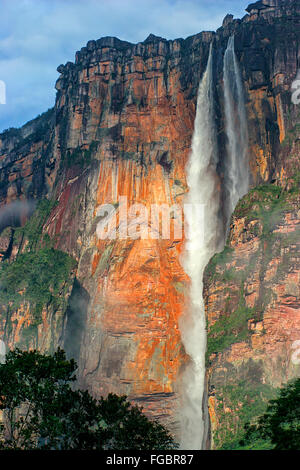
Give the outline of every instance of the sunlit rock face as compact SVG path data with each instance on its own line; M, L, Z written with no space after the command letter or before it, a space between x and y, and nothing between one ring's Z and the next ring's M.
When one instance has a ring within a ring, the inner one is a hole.
M226 139L224 124L223 57L230 36L235 35L235 47L245 90L249 135L251 184L272 183L287 188L299 162L297 123L299 109L291 101L291 85L296 76L299 63L299 8L296 1L288 1L265 16L246 16L241 20L228 19L216 33L206 32L188 38L170 41L150 35L144 42L134 45L111 37L89 42L76 56L75 63L58 66L57 96L54 109L18 130L0 134L0 206L19 200L39 200L45 197L57 201L41 222L43 234L48 234L56 249L68 253L77 263L66 280L61 280L60 302L43 306L38 322L33 322L29 302L25 300L19 307L9 306L1 299L1 337L10 348L16 345L52 350L59 344L79 362L78 383L98 396L111 392L124 393L144 406L146 412L160 419L176 431L176 411L179 403L178 378L188 359L181 342L178 321L184 310L189 280L180 262L185 240L134 240L130 239L100 240L97 236L97 211L102 204L111 203L118 209L119 196L127 196L128 206L140 202L150 209L151 204L181 204L187 191L186 166L191 148L198 86L207 64L210 44L213 39L216 58L214 72L216 83L216 116L221 162L218 169L221 182L224 174ZM8 226L0 237L0 256L12 261L28 247L28 240ZM213 295L217 296L220 311L224 311L225 296L213 293L214 285L207 279L207 311L210 322ZM266 311L272 325L279 325L285 314L273 308ZM229 234L241 251L246 241L240 242L237 219ZM266 337L275 358L278 343L284 348L267 330ZM285 363L277 370L276 359L272 370L280 383L284 379ZM215 375L223 356L209 367L210 378ZM263 359L269 354L265 345L259 353ZM253 282L254 298L261 282ZM247 345L247 355L254 354L252 346ZM282 225L283 232L290 222L287 218ZM219 290L225 289L221 278ZM25 225L26 217L17 224ZM223 380L219 373L216 384ZM213 423L218 420L212 411Z
M263 412L266 401L274 396L276 387L300 375L300 294L299 290L300 272L299 252L300 218L299 188L288 192L270 185L259 191L253 190L241 200L234 213L228 245L225 251L212 259L206 270L204 293L208 323L207 374L209 378L209 407L214 447L220 448L232 440L237 446L242 434L244 422Z

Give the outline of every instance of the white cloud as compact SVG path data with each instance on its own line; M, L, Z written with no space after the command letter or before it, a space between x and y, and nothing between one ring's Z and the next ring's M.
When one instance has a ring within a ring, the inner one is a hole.
M5 80L7 87L7 105L0 105L0 129L20 125L54 104L54 84L57 77L56 67L61 63L74 60L75 52L85 45L88 40L97 39L103 36L115 36L131 42L142 41L151 33L170 39L192 35L204 30L211 30L219 27L225 14L229 12L241 17L247 4L240 0L219 0L215 2L207 0L5 0L0 0L1 5L0 28L0 80Z

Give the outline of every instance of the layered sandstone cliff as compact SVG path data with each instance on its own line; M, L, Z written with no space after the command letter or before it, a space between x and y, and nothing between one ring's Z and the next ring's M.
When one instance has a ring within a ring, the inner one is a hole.
M290 187L287 191L281 187L270 185L260 186L254 189L240 201L233 215L230 234L226 248L222 253L215 255L206 269L205 282L205 295L207 312L208 332L207 370L209 381L209 406L214 447L231 448L238 448L245 423L264 411L267 400L276 396L276 389L288 381L300 375L299 347L300 331L300 260L299 255L300 223L299 174L297 178L290 180Z
M287 0L266 15L249 14L240 21L227 17L219 31L201 33L186 39L170 41L150 35L144 42L135 45L109 37L90 42L77 53L75 62L60 66L55 107L22 128L0 134L0 206L19 200L47 198L23 228L25 219L17 215L0 236L1 257L12 262L8 278L10 282L1 293L1 336L9 346L35 347L50 351L60 345L77 360L79 385L89 389L96 397L111 391L125 394L143 405L150 414L163 420L174 429L178 402L178 375L188 359L181 344L178 320L185 307L185 292L189 283L180 262L184 240L133 239L99 240L96 231L98 221L97 210L102 204L111 203L120 213L119 196L126 196L128 204L141 203L150 208L151 204L182 204L187 189L185 169L191 146L198 84L206 65L210 43L214 41L217 120L221 150L225 148L222 76L224 51L229 37L235 33L236 51L241 67L247 99L252 185L269 184L289 191L293 185L290 180L299 168L299 108L291 102L291 85L299 68L300 9L298 0ZM297 372L285 362L280 361L300 327L294 288L287 292L285 286L297 284L298 269L293 257L294 241L281 241L285 234L296 230L297 209L294 199L276 226L269 229L284 252L276 252L264 241L262 225L237 214L233 220L230 238L230 254L224 272L214 264L217 276L207 276L206 294L209 329L217 321L222 322L223 349L211 350L213 357L209 358L210 408L214 432L222 428L212 391L228 385L224 363L236 368L233 380L245 379L250 362L265 364L252 369L256 381L274 386ZM246 281L227 280L226 269L239 271L251 255L256 259ZM238 321L242 321L243 338L223 325L222 315L234 316L243 309ZM33 288L39 271L52 274L47 285L51 295L40 295ZM281 342L276 335L284 323L292 333ZM262 302L263 289L271 289L278 299ZM277 280L275 265L285 265L284 275ZM221 152L219 170L221 177L224 171ZM227 289L232 290L233 299L227 300ZM60 274L55 278L54 257ZM30 271L25 269L30 254ZM285 249L291 253L291 257L284 256ZM265 361L272 349L271 360Z

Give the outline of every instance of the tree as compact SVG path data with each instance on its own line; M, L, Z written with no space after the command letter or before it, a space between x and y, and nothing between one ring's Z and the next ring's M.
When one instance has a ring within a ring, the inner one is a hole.
M283 450L300 450L300 378L296 380L287 384L280 390L278 398L270 401L266 411L258 420L256 424L246 425L244 438L240 444L249 448Z
M102 450L109 449L117 449L158 450L176 448L173 438L165 428L157 422L151 421L142 413L142 409L129 403L126 397L110 394L107 398L95 399L86 391L72 390L71 385L76 379L75 373L77 366L74 360L67 361L64 351L60 349L53 355L44 355L36 351L25 352L18 349L7 353L5 364L0 365L0 408L4 415L4 427L0 444L0 448L9 449L57 449L61 450L76 449Z

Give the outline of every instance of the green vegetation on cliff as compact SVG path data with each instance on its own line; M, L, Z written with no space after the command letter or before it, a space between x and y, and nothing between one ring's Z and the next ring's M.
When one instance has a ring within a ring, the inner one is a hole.
M6 335L11 329L11 314L27 301L30 305L30 325L27 329L23 328L22 334L23 340L34 334L36 326L42 321L41 316L43 309L50 309L55 312L66 307L67 295L73 280L72 272L76 265L75 260L66 253L55 249L47 233L43 234L43 228L55 204L53 201L43 200L38 205L35 212L27 222L24 227L16 229L14 235L14 244L18 250L17 254L12 261L6 260L0 264L0 275L1 311L6 315Z
M217 353L222 351L234 343L246 340L249 334L248 327L248 322L254 315L254 309L246 307L243 295L241 293L240 302L236 310L229 315L223 316L213 324L209 331L209 339L207 349L208 358L213 353Z
M99 143L96 141L92 141L88 148L83 148L79 146L74 149L68 150L62 154L61 164L61 168L63 167L70 168L74 166L80 167L81 169L86 168L90 165L98 148Z
M243 198L239 202L233 214L233 222L238 219L244 219L244 224L247 229L247 237L258 237L259 247L250 257L246 265L239 265L240 260L235 260L235 252L231 245L227 244L222 252L217 254L212 258L205 271L205 280L206 284L214 282L228 283L228 295L223 313L208 329L208 339L207 354L208 358L213 353L220 353L233 344L250 338L251 332L248 328L248 320L252 319L256 321L261 320L266 306L271 300L272 292L262 285L255 305L252 309L246 306L245 297L245 282L252 276L254 271L259 271L259 278L264 280L270 260L280 254L282 249L288 247L300 239L299 227L293 232L287 234L276 231L277 227L283 222L285 212L289 210L298 197L297 183L300 174L296 174L290 188L287 192L283 188L273 185L265 185L254 188ZM285 273L291 254L285 253L283 257L283 262L277 268L276 279L279 280Z
M217 449L228 450L236 450L242 447L240 443L244 436L244 431L246 424L253 421L266 410L268 401L276 396L276 390L270 386L257 383L252 383L248 381L240 381L237 383L218 387L216 394L218 406L217 410L219 423L218 429L213 435L214 444ZM266 448L270 448L268 443L257 442L256 444Z
M39 323L41 314L44 307L51 305L54 310L57 310L65 300L65 295L69 287L68 280L70 276L70 272L75 266L73 259L64 252L45 247L35 251L19 254L15 261L11 263L4 262L0 267L1 302L7 305L12 309L19 307L24 300L30 302L31 308L31 312L35 322Z
M300 378L284 385L280 390L261 384L255 386L248 382L240 382L236 384L220 387L216 395L218 402L218 417L222 420L222 424L214 435L214 441L216 448L224 450L299 450L300 446Z
M264 368L259 359L251 360L248 356L243 359L243 347L251 351L253 332L257 341L256 352L263 343L262 337L266 334L263 321L265 310L276 300L278 293L272 286L281 285L294 264L298 251L297 244L300 238L300 228L297 222L297 212L299 208L299 173L298 171L285 187L271 185L263 185L252 189L245 197L240 200L232 217L232 239L229 239L224 251L215 255L205 270L205 285L213 287L209 294L219 315L208 320L207 357L207 365L210 369L210 385L215 396L217 422L213 435L214 447L218 449L270 449L274 447L270 440L256 434L256 438L251 442L240 444L244 434L244 428L248 422L253 423L266 411L269 400L276 397L277 392L268 378L264 376ZM232 351L230 346L243 342L247 343ZM209 315L214 314L214 309L209 309ZM285 229L288 220L289 228Z
M43 235L43 228L52 210L56 205L56 201L51 201L47 199L42 199L37 205L36 209L34 213L26 223L23 227L16 229L15 234L16 241L20 241L26 244L25 251L32 251L36 249L43 242L45 243L49 238L47 234Z
M240 443L243 449L253 449L296 450L300 450L300 378L289 383L282 387L277 398L269 402L265 413L258 418L255 423L251 424L247 423L245 426L246 433Z
M239 202L233 214L235 218L240 218L245 217L245 222L248 223L254 220L259 221L262 227L261 233L255 233L265 240L270 237L274 229L282 220L284 212L288 207L290 201L293 200L293 195L292 191L284 191L281 187L273 185L262 185L253 189L243 198Z

